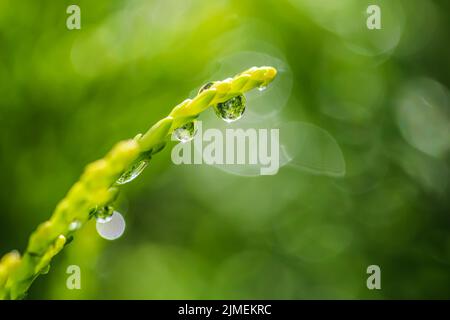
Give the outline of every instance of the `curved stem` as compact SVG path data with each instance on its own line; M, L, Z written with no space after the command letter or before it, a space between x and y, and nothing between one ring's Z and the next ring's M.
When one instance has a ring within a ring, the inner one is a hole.
M16 250L7 254L0 260L0 299L18 299L24 296L34 280L41 274L48 272L51 259L62 250L69 238L90 219L92 211L96 208L110 204L115 200L119 190L115 183L122 173L127 171L144 153L155 153L160 151L173 131L193 119L209 107L260 86L267 86L276 76L276 69L269 67L253 67L231 78L215 82L192 99L187 99L172 109L169 115L158 122L142 135L138 135L135 139L125 140L117 143L105 157L87 165L79 181L74 184L65 197L57 205L50 219L39 225L29 238L28 245L22 258Z

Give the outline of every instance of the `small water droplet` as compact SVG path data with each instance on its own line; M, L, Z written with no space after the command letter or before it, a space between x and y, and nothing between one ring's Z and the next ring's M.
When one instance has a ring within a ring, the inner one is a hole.
M101 223L105 223L109 222L112 218L112 217L114 210L112 206L106 206L96 211L94 215L97 222Z
M241 118L245 110L245 106L246 102L245 96L241 94L226 101L222 103L218 103L218 104L214 106L215 113L222 119L227 122L232 122L237 120Z
M67 236L67 239L64 245L65 246L69 245L74 239L74 237L72 236Z
M138 133L133 139L135 141L139 141L143 135L142 133Z
M69 230L72 231L78 230L81 226L82 224L80 220L75 219L75 220L72 221L69 225Z
M49 273L50 268L50 264L49 264L43 268L41 268L43 269L39 272L44 275Z
M152 156L151 155L155 154L163 150L166 145L166 142L163 142L159 144L152 148L148 153L148 158Z
M259 91L261 92L267 89L267 86L265 85L260 85L258 88Z
M214 83L213 82L209 82L205 84L199 89L198 94L202 93L205 90L211 87Z
M194 119L194 121L189 122L173 131L173 137L183 143L185 143L192 140L197 132L198 128L197 127L197 123Z
M114 211L111 218L108 222L101 222L97 221L96 225L96 229L99 235L103 238L109 240L114 240L122 236L123 232L124 234L126 224L124 219L120 213L116 211Z
M131 165L130 169L126 171L117 179L116 184L122 185L132 181L133 180L139 176L147 166L149 162L150 158L145 158L143 159L141 158Z

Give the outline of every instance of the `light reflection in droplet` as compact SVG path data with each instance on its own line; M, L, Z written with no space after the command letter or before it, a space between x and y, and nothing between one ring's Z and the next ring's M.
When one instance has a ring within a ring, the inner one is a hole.
M69 225L69 230L72 231L78 230L80 228L82 224L80 220L73 220Z
M115 211L112 216L110 220L106 222L102 222L98 221L96 223L96 229L99 235L103 238L109 240L113 240L117 239L122 236L125 230L126 224L124 219L119 212Z

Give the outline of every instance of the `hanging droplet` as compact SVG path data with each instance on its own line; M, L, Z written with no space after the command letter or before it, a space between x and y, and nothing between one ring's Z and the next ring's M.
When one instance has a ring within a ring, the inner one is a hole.
M151 157L146 157L148 158L141 158L131 165L131 167L126 171L117 179L116 184L122 185L132 181L133 180L139 176L147 166L149 162L150 158Z
M40 272L42 274L44 275L49 273L48 272L50 271L50 264L49 264L43 268L42 269Z
M209 82L205 84L199 89L198 94L202 93L205 90L211 87L214 83L213 82Z
M163 142L156 145L156 146L151 149L148 153L148 158L152 156L151 155L155 154L163 150L166 145L166 142Z
M80 220L75 219L75 220L72 221L69 225L69 230L72 231L78 230L81 226L82 224Z
M262 84L262 86L261 84L258 88L258 90L261 92L267 89L267 85Z
M104 223L109 222L112 218L112 217L114 210L112 206L106 206L96 211L94 214L96 221L100 223Z
M122 236L123 232L124 234L126 224L124 219L120 213L115 210L112 215L110 220L106 222L101 222L97 220L96 225L96 229L99 235L103 238L109 240L114 240Z
M246 101L245 96L241 94L226 101L222 103L218 103L218 104L214 106L215 113L222 119L227 122L232 122L237 120L241 118L245 110L245 105Z
M65 246L69 245L74 239L74 237L72 236L67 236L67 239L64 245Z
M135 141L139 141L143 135L142 133L138 133L133 139Z
M189 122L173 131L173 137L183 143L185 143L192 140L197 132L198 129L196 120L192 120L194 121Z

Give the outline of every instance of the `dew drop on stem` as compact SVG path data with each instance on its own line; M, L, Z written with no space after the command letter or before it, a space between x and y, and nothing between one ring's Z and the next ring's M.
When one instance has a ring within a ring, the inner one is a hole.
M151 157L149 156L142 156L132 164L129 169L122 173L122 175L116 180L116 184L121 185L128 183L132 181L140 175L147 166L149 162Z
M245 110L246 99L244 95L240 94L241 95L236 96L222 103L218 103L214 108L216 115L228 123L233 122L241 118Z
M81 226L82 224L80 220L75 219L75 220L72 221L69 225L69 230L72 231L78 230Z
M267 86L263 84L264 85L260 85L258 88L259 91L261 92L267 89Z
M190 141L194 138L196 134L198 129L197 126L197 121L193 120L178 128L173 131L173 137L177 140L183 143L189 142Z
M97 222L102 223L106 223L110 221L114 212L114 208L111 206L104 206L96 211L94 214L94 216Z
M106 222L99 222L97 219L96 225L96 229L99 235L103 238L109 240L114 240L120 238L124 232L126 224L124 219L122 215L118 212L114 211L112 215L110 220Z
M205 90L211 87L214 83L215 82L209 82L205 84L199 89L198 94L202 93Z

